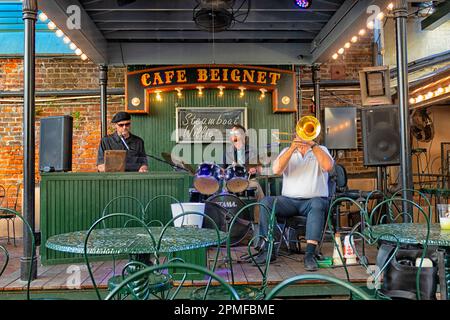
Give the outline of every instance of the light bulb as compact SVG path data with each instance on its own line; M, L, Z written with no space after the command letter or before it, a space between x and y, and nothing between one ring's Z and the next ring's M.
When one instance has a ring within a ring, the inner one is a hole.
M219 97L223 97L224 93L224 91L223 91L225 87L223 86L218 86L219 92Z
M441 87L440 87L435 91L435 95L440 95L444 93L444 89Z
M422 95L420 95L416 97L416 103L422 102L424 100L424 96Z
M174 89L178 92L177 93L178 98L181 98L182 96L182 91L181 93L182 89L183 88L178 87Z
M246 88L241 86L240 88L239 86L240 94L239 96L242 97L240 98L244 97L245 93L244 92Z
M346 42L348 43L345 43L344 48L346 48L346 49L350 48L351 45L350 42Z
M430 99L434 96L433 92L429 91L431 92L428 92L425 96L426 99Z
M336 53L335 52L332 56L332 57L335 61L338 57L338 54Z
M69 47L71 48L69 49L76 50L77 48L77 47L74 43L70 43Z
M64 34L61 30L57 29L55 33L58 38L59 36L59 38L64 36Z
M358 34L361 36L364 36L366 34L366 30L365 29L361 29Z
M385 13L381 12L377 15L377 19L381 21L382 19L383 21L384 15L384 14Z
M356 43L358 39L358 37L357 36L353 36L351 39L352 44L353 43Z
M162 98L160 93L162 92L160 91L155 91L156 95L156 100L158 101L162 101Z
M82 54L81 57L82 60L84 61L88 59L89 58L85 55L87 54Z
M369 21L367 24L367 28L369 29L373 29L374 28L374 24L373 20Z
M337 51L339 52L337 53L342 55L344 52L344 48L341 48Z
M57 29L56 28L55 22L54 24L51 20L48 24L48 28L51 30Z
M414 104L415 103L415 99L414 98L410 98L409 101L410 104Z
M391 11L393 10L394 6L394 4L393 3L389 3L389 5L387 7L388 10Z
M79 56L83 54L82 53L81 49L77 48L75 51L75 54Z
M197 87L198 91L198 94L201 98L203 95L203 88L205 87L199 86Z
M66 45L67 44L71 42L70 37L69 39L66 35L63 39L63 41Z
M265 93L268 91L266 89L262 88L258 90L262 91L261 92L260 99L261 100L265 98Z
M38 19L42 22L46 22L48 20L48 16L43 12L41 12L38 17L40 18Z

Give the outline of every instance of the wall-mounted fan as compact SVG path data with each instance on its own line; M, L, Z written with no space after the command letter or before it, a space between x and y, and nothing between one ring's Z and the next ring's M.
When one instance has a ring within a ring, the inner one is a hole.
M434 127L433 122L426 110L422 109L423 110L416 110L411 116L411 131L414 137L419 141L424 142L428 142L432 140L434 136Z

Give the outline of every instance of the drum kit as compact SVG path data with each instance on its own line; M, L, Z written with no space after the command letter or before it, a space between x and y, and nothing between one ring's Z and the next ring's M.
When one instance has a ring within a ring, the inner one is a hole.
M235 164L228 166L225 170L215 163L205 162L200 164L195 171L192 166L173 156L168 153L161 153L162 157L176 170L181 170L189 173L194 176L193 183L193 188L189 189L190 202L201 202L205 203L205 214L209 215L221 230L227 232L230 223L233 218L247 203L256 201L256 188L249 188L249 181L251 176L244 166L239 164ZM236 245L242 242L251 233L253 226L253 210L249 210L238 218L232 231L231 240L232 245ZM209 222L205 222L203 227L208 228L213 226L208 226Z

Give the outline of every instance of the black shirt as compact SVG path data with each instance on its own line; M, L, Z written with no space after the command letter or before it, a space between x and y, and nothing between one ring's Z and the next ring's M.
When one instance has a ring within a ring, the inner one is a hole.
M142 165L148 165L147 157L145 151L144 142L141 138L130 133L129 137L124 140L130 149L128 151L127 149L116 132L115 133L102 138L98 151L97 165L104 163L104 150L127 150L125 171L138 171Z

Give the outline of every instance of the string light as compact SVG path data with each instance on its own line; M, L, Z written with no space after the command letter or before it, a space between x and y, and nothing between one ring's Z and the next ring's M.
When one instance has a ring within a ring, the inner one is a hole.
M345 51L344 48L340 48L338 51L338 54L342 55L344 52Z
M435 91L435 95L437 96L442 94L446 91L441 87L440 87Z
M59 30L56 30L55 35L56 33L56 36L60 38L64 36L64 34L61 30L57 29Z
M366 30L365 29L361 29L358 33L360 36L364 36L366 34Z
M201 86L197 86L198 92L198 96L202 97L203 95L203 88L205 87Z
M177 93L178 98L181 98L182 96L182 92L180 92L184 89L182 88L178 87L174 89L178 92Z
M414 104L415 102L415 98L410 98L409 101L410 104Z
M158 101L162 101L161 92L162 91L157 90L156 92L155 90L156 96L156 100Z
M81 59L84 61L88 59L86 58L88 58L86 54L82 54L81 57Z
M351 39L352 44L353 43L356 43L358 39L358 37L357 36L353 36Z
M391 11L393 10L394 6L394 4L393 3L389 3L389 5L387 7L388 10Z
M225 87L223 86L219 86L217 87L219 90L219 95L218 93L219 97L223 97L224 93L224 91L223 91Z
M246 88L241 86L239 87L240 93L240 98L244 97Z
M65 44L69 44L71 41L69 37L65 36L63 39L63 41Z
M348 43L345 43L344 48L346 48L346 49L350 48L351 45L350 42L346 42Z
M373 29L374 27L374 22L375 21L371 20L367 23L367 28L369 29Z
M79 56L83 54L82 50L78 48L75 50L75 54Z
M56 28L55 22L54 24L52 21L50 21L47 26L49 26L47 27L51 30L57 29Z
M429 92L425 95L425 99L430 99L434 96L433 92L429 91L431 92Z
M416 103L422 102L424 100L424 96L422 95L420 95L416 97Z
M336 53L335 52L332 56L332 57L335 61L338 57L338 54Z
M48 20L48 16L43 12L41 12L38 17L41 22L46 22Z
M265 93L268 91L266 89L262 88L258 89L261 91L260 100L264 99L265 97Z
M376 18L381 21L382 21L385 16L383 12L380 12L377 16Z

